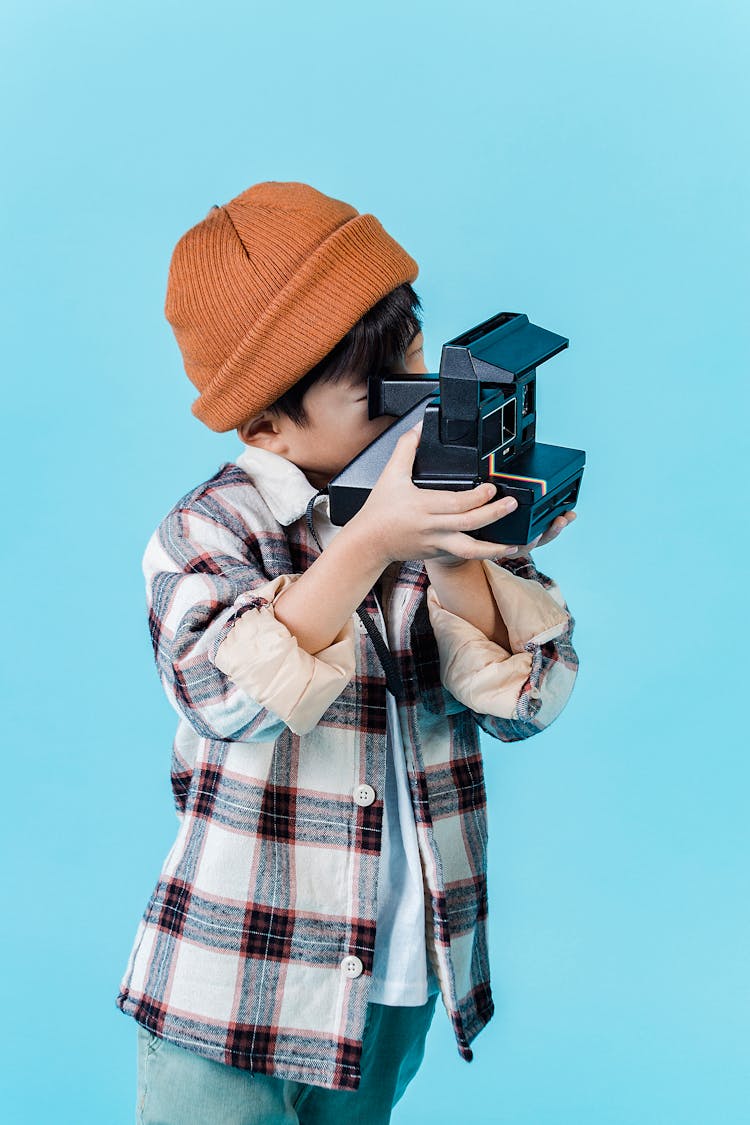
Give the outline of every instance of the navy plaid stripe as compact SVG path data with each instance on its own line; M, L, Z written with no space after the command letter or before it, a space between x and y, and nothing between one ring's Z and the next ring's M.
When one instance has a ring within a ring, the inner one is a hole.
M486 809L486 792L481 757L478 753L459 758L440 768L427 770L425 775L428 794L428 803L433 820L449 816L454 816L458 813L467 814Z
M191 897L191 888L181 880L173 879L164 889L156 923L158 929L172 937L179 937L183 932L188 914L188 908Z
M445 890L446 909L450 925L450 932L453 937L472 931L476 927L477 921L486 917L487 909L487 886L485 873L481 873L467 879L449 884Z
M221 771L215 766L207 764L200 768L197 782L189 804L189 810L192 816L208 819L212 816L217 791L221 778Z
M166 939L179 936L197 946L202 946L226 954L238 954L247 959L278 959L283 946L283 959L338 969L342 958L353 951L366 962L374 944L374 921L327 916L323 917L308 916L284 907L273 901L253 903L246 905L214 900L196 891L190 895L190 911L180 908L188 901L180 897L182 885L174 880L159 888L152 911L159 911L157 926L166 937L155 937L162 956L170 955Z

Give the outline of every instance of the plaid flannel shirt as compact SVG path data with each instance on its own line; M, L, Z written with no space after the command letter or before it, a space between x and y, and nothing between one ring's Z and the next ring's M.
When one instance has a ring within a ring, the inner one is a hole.
M117 1000L119 1007L157 1035L221 1063L329 1088L357 1089L374 940L386 745L386 680L372 641L355 613L329 647L311 656L274 616L274 601L319 555L293 485L316 491L290 462L291 509L274 513L241 464L229 462L179 501L161 522L147 545L143 561L152 641L160 680L179 718L170 771L180 827L141 919ZM379 583L388 643L407 689L399 713L425 885L427 949L463 1059L472 1059L471 1042L493 1014L487 950L486 801L479 731L505 743L527 738L549 725L566 704L578 665L571 641L573 622L556 585L524 557L482 563L509 632L510 653L440 605L421 561L394 564ZM373 787L377 799L364 806L354 798L362 784ZM369 592L364 608L381 622L375 591Z

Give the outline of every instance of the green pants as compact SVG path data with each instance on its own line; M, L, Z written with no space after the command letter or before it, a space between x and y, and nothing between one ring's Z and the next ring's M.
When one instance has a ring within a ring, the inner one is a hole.
M393 1108L416 1073L423 1058L426 1035L434 1013L436 998L434 994L423 1007L392 1007L375 1004L368 1005L363 1044L360 1087L355 1091L338 1091L254 1073L213 1061L160 1039L138 1024L138 1125L387 1125Z

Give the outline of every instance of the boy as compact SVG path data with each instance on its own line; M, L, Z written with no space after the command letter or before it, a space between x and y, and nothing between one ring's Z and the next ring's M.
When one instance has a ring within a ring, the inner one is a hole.
M419 427L403 435L362 510L342 528L330 524L325 486L394 419L367 417L366 378L385 369L424 374L416 263L374 218L300 183L259 183L209 214L178 241L170 266L166 307L188 374L200 393L192 412L215 432L237 430L246 450L181 499L158 526L143 555L151 633L159 676L179 719L172 755L172 780L180 827L140 924L117 1002L139 1025L139 1121L153 1123L384 1123L419 1065L438 992L451 1019L462 1058L493 1013L486 948L486 803L478 727L503 742L527 738L551 723L567 701L576 672L571 619L555 583L537 571L527 552L474 539L470 533L511 511L512 501L491 499L491 485L464 492L423 490L410 481ZM552 538L573 516L558 519L545 538Z

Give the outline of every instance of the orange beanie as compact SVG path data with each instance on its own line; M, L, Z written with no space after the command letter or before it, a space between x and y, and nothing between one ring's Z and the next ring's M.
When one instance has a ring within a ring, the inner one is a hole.
M354 208L303 183L269 181L254 185L223 206L217 206L177 242L169 267L165 312L181 351L186 373L200 393L191 411L212 430L225 433L274 402L327 354L373 305L401 283L417 279L418 265L371 214L359 214Z

